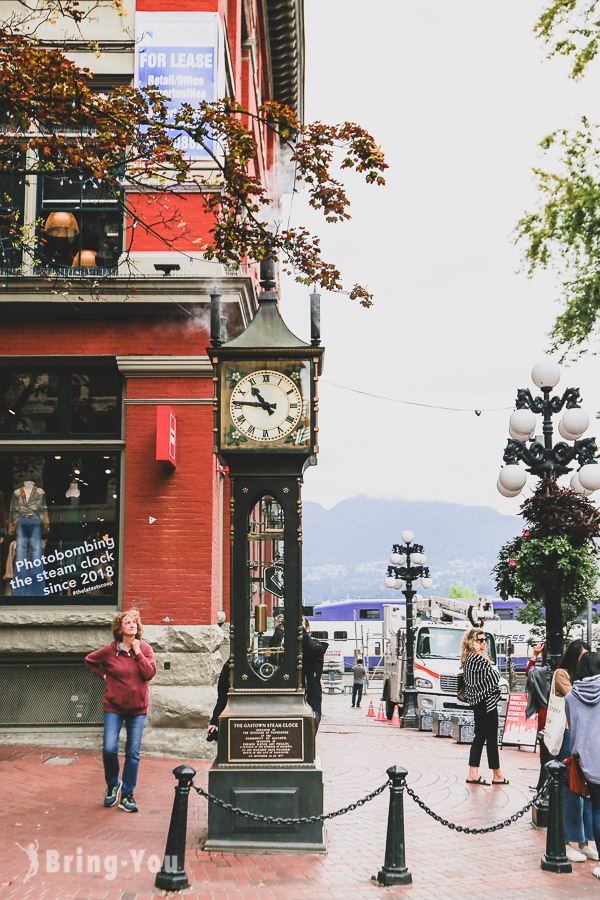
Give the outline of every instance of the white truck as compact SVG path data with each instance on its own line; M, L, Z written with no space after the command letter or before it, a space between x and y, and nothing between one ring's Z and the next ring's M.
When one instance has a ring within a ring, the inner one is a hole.
M460 599L431 596L427 599L415 598L413 605L414 633L414 676L419 710L455 711L468 710L468 706L457 699L457 678L460 667L461 645L465 631L484 623L482 629L486 635L488 656L496 664L495 620L492 600L488 598ZM387 717L391 720L396 703L402 710L404 685L406 678L406 622L404 605L386 604L384 614L385 651L383 667L383 689L382 698L385 703ZM507 679L500 677L501 700L500 715L505 714L509 691Z

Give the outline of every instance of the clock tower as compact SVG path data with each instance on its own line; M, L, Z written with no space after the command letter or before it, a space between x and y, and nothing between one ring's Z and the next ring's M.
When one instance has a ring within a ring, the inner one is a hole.
M220 298L212 297L211 344L207 351L214 367L214 451L228 468L231 486L230 533L231 542L229 700L219 720L218 755L209 772L209 791L232 805L256 813L285 818L321 815L323 807L322 773L315 752L314 718L304 699L302 683L302 599L301 576L302 521L301 486L305 469L316 462L317 444L318 380L325 350L320 346L318 295L311 295L311 344L298 339L287 327L278 310L273 259L262 261L258 313L242 334L224 344L221 339ZM207 849L317 852L326 850L323 823L274 825L248 819L210 803Z

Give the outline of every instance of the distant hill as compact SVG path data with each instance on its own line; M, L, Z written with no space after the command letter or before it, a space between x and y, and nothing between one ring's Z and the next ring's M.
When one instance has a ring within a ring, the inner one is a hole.
M328 511L316 503L303 503L303 595L305 603L363 597L391 599L392 592L383 583L393 543L400 542L402 532L407 529L413 531L416 542L423 544L436 594L446 595L451 584L460 584L484 594L495 594L491 572L501 545L521 532L523 525L521 517L502 515L489 507L473 507L441 502L416 502L400 500L381 500L360 496L341 502Z

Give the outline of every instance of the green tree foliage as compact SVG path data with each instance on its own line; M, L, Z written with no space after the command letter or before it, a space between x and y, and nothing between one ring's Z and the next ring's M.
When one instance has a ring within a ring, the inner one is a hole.
M592 539L600 535L600 514L586 498L568 489L561 488L552 480L544 479L539 484L533 496L523 503L521 511L529 527L523 533L503 546L499 553L498 562L493 571L496 587L502 598L519 597L525 605L518 615L519 620L532 625L534 635L541 638L545 631L545 604L552 589L558 587L560 594L565 638L573 625L585 614L588 599L597 597L598 566L597 553Z
M454 598L458 599L465 598L476 598L479 596L477 591L464 587L459 584L452 584L449 589L449 598Z
M533 169L538 182L539 208L522 216L516 228L516 240L523 248L528 274L550 267L555 269L562 284L561 299L563 310L557 317L550 335L552 351L585 353L585 341L599 336L600 316L600 138L598 125L583 117L577 130L560 129L545 137L541 143L547 162L544 167ZM600 0L554 0L546 5L535 26L535 34L547 44L550 56L559 55L568 56L572 61L571 78L580 79L598 52L600 36Z

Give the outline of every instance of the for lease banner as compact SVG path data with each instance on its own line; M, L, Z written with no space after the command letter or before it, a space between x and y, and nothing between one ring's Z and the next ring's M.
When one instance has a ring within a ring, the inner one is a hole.
M200 12L137 12L136 17L135 85L140 88L156 87L164 94L172 121L183 103L196 108L202 101L213 102L223 93L224 73L220 18L218 13ZM209 159L214 148L211 139L201 144L188 135L174 132L174 145L192 159Z

